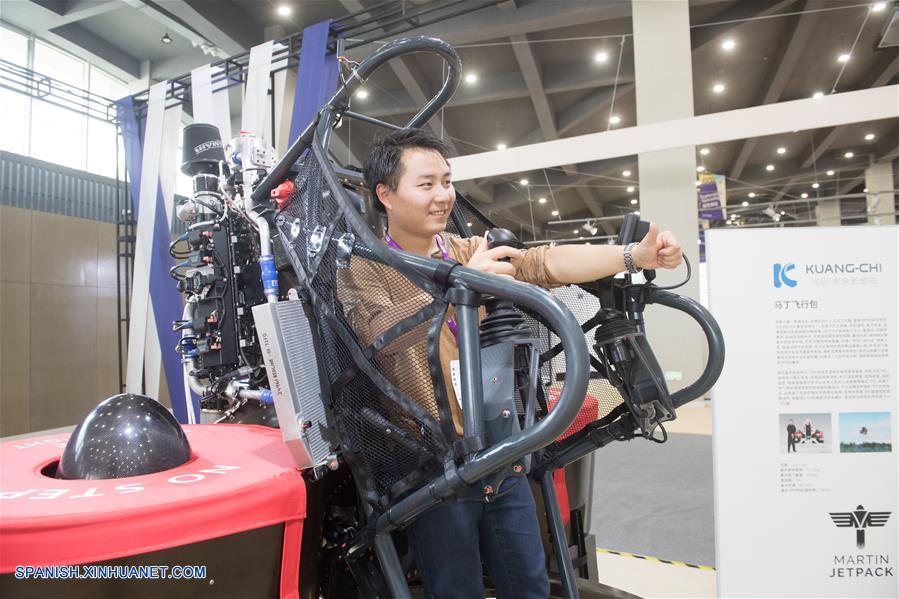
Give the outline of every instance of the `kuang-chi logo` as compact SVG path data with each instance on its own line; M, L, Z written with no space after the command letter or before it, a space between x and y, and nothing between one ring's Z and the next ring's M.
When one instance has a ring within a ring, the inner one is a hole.
M879 527L885 526L892 512L875 512L866 510L862 505L858 505L855 511L847 512L831 512L830 516L837 527L850 527L856 529L856 539L857 547L860 549L865 547L865 532L866 528Z
M784 265L780 263L775 263L773 266L773 280L775 288L780 288L785 285L789 287L796 287L797 281L789 276L788 273L795 269L795 264L791 263Z

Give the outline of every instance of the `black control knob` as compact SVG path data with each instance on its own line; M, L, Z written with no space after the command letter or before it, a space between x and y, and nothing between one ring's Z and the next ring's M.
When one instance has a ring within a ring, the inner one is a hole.
M496 247L505 246L512 247L518 249L525 249L524 245L512 232L507 229L497 227L489 229L486 233L485 237L488 245L488 249L492 249Z

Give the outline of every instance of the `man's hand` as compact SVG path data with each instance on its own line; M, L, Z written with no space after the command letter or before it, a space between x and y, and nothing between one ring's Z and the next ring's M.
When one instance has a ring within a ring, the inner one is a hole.
M632 249L632 256L635 266L644 269L656 269L661 268L672 269L678 266L682 260L682 249L680 244L669 230L659 233L659 229L656 223L651 223L649 231L639 244Z
M488 249L486 240L480 237L478 247L472 255L466 266L479 271L513 278L516 271L515 266L506 260L513 258L519 258L523 255L523 251L509 246L499 246L492 249Z

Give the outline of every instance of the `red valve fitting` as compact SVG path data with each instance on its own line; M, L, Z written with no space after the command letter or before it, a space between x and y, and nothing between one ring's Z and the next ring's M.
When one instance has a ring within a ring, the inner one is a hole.
M285 207L289 197L291 196L294 191L295 187L292 181L289 180L282 183L270 192L270 196L276 203L278 207L278 210L283 210Z

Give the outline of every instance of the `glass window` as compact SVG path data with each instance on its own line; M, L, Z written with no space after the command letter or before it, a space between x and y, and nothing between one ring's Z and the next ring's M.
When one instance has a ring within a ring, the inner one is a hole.
M34 65L33 70L37 73L51 77L79 88L85 88L85 62L37 40L35 44Z
M90 69L90 74L89 91L93 93L114 101L128 95L127 86L122 82L99 69L91 64Z
M28 37L6 28L0 27L0 58L13 63L24 67L28 67Z
M29 97L20 93L0 88L0 121L3 125L3 133L0 137L0 149L22 155L28 155L28 144L29 140L28 129L29 121L28 117L30 101Z
M35 101L32 106L33 116L31 134L31 154L34 158L77 169L84 170L86 165L85 156L87 117L66 109L41 101Z
M87 128L87 171L114 179L116 175L116 150L117 138L116 129L113 124L94 119L88 119ZM118 160L123 161L125 156L120 155Z

